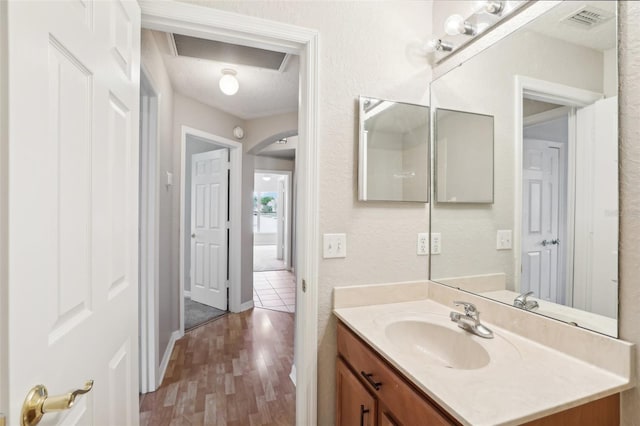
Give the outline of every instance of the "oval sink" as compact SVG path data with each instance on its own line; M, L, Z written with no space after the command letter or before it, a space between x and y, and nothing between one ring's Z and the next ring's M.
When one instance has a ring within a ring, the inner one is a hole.
M453 329L429 322L412 320L403 320L388 324L385 329L386 336L396 346L404 351L408 351L412 355L424 358L426 356L434 363L443 367L464 370L480 369L490 363L490 357L487 351L467 333L461 330Z

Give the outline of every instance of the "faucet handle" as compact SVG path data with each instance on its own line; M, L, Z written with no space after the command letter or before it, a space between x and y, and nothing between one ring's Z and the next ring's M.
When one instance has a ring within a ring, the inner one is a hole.
M468 302L460 301L455 301L453 302L455 306L463 306L465 314L465 315L470 316L478 315L479 313L476 308L474 304Z

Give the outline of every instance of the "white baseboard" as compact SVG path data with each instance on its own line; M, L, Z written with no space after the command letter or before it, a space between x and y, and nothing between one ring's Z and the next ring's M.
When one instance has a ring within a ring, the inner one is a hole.
M191 292L186 290L184 292L184 297L187 298L191 298Z
M293 364L291 370L291 371L289 376L295 387L296 385L296 368L295 364Z
M254 306L254 304L253 300L252 300L245 302L240 305L240 312L244 312L245 311L253 308Z
M175 342L184 335L178 329L171 334L170 340L163 356L162 361L159 367L159 372L157 384L159 388L160 384L161 385L168 366L169 361L174 348Z

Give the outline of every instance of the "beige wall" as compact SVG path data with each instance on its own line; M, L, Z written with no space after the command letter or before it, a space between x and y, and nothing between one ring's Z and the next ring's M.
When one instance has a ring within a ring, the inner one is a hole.
M277 139L298 134L298 116L297 111L292 113L278 114L254 119L246 121L246 135L243 143L245 152L250 152L255 153Z
M141 61L159 95L158 117L159 121L159 172L161 180L160 184L158 205L159 211L159 270L158 285L159 337L157 360L161 360L169 342L172 332L176 330L177 308L175 304L174 289L175 285L174 274L177 274L177 266L174 262L174 253L171 229L173 220L172 213L173 200L178 196L175 187L167 188L164 184L165 171L173 171L173 89L162 59L161 44L154 33L143 29L141 44Z
M638 165L640 161L640 123L638 119L640 111L640 35L637 30L640 25L640 2L624 2L619 3L620 17L620 34L619 73L621 94L619 98L620 116L620 202L619 299L619 329L621 338L636 344L636 365L640 357L640 288L638 281L640 274L640 169ZM628 426L640 424L640 389L637 387L623 394L621 425ZM636 383L640 383L640 368L636 367Z
M422 279L427 277L427 257L416 255L417 232L426 232L428 228L428 209L424 203L366 203L357 201L357 139L356 102L359 94L422 104L428 103L428 86L432 73L425 58L412 58L406 53L409 43L426 39L430 33L431 1L359 2L344 1L266 2L197 1L195 3L315 29L320 32L319 155L319 209L321 233L346 232L348 241L348 251L346 259L320 260L318 288L319 300L318 408L319 425L331 425L334 421L335 321L331 314L331 298L333 287L342 285Z

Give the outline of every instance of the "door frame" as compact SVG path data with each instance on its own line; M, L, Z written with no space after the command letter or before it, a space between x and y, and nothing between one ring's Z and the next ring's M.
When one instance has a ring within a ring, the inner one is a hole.
M139 276L140 280L139 301L140 379L139 387L141 393L155 391L160 383L159 370L159 323L158 299L159 255L159 163L159 130L158 111L160 96L148 70L141 63L140 88L141 105L148 103L149 108L144 108L141 112L140 120L141 126L140 149L140 177L139 242L140 261Z
M569 115L567 183L569 190L569 198L567 202L567 240L565 259L573 259L573 242L572 235L574 211L573 206L574 193L571 189L575 183L575 161L576 127L575 109L589 105L603 98L603 94L556 83L520 75L514 75L514 109L515 113L514 122L514 183L514 227L513 238L514 284L516 291L520 291L522 263L521 253L522 249L522 215L523 205L522 201L523 133L524 122L523 115L523 98L562 105L571 108ZM572 286L568 280L566 288L568 293L572 291ZM572 268L565 268L568 274L572 274ZM571 295L566 293L566 300L572 300Z
M319 234L318 194L319 144L318 130L319 126L319 31L274 21L177 2L156 2L145 0L140 2L143 28L176 33L300 55L300 99L298 119L298 127L301 143L297 150L298 174L296 232L297 241L296 250L297 267L296 274L296 295L298 319L295 323L294 345L296 369L296 425L311 425L317 423L318 296Z
M186 151L187 137L192 136L209 143L213 146L221 147L229 149L230 172L229 177L229 234L228 247L229 287L228 305L231 312L242 312L241 293L242 276L241 267L242 252L241 235L241 227L242 175L242 144L238 142L200 130L182 125L181 130L181 143L180 202L180 254L179 283L180 307L179 311L180 319L180 336L184 335L184 287L185 283L184 272L189 265L185 265L185 253L186 247L183 236L191 232L185 228L186 215L185 192L192 189L186 187L186 161L192 161L186 158Z
M254 180L256 173L263 173L274 174L283 176L287 176L287 190L288 196L286 206L286 220L287 226L285 232L287 243L284 259L285 267L288 271L292 269L291 258L292 260L291 251L292 247L293 225L292 221L294 205L291 200L293 194L292 190L293 186L293 171L287 171L267 169L254 169Z

